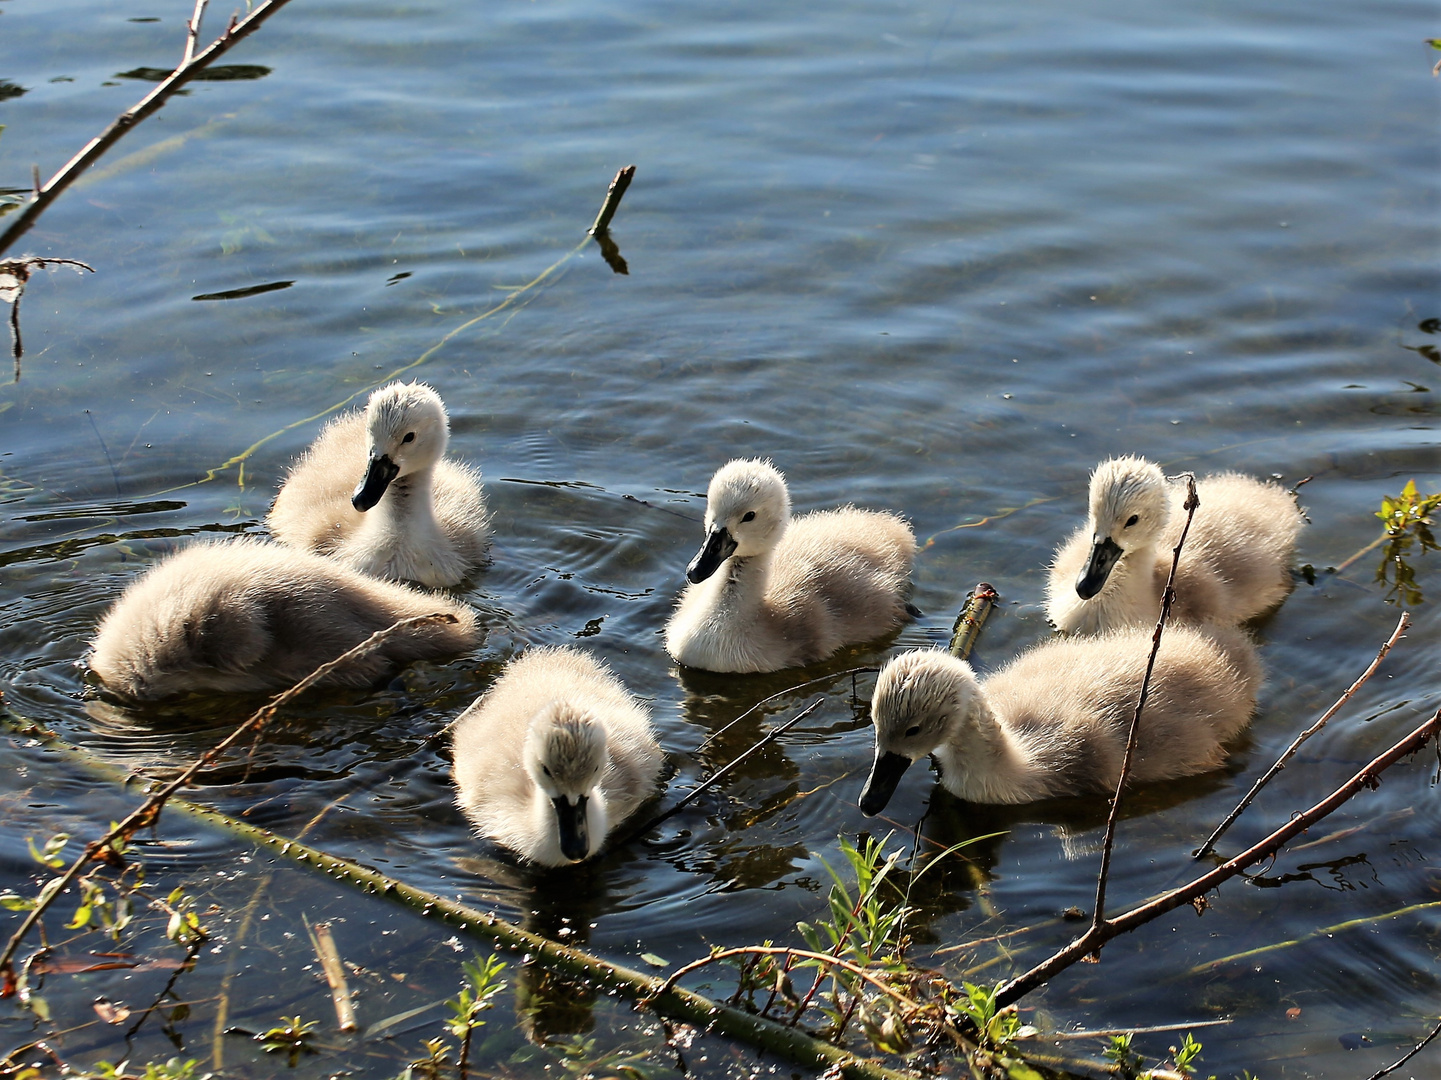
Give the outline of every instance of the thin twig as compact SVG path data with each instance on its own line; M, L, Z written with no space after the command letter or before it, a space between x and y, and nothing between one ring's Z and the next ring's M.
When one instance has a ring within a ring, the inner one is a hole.
M990 610L999 600L998 592L988 582L979 582L971 592L953 624L949 648L950 655L963 660L968 659Z
M32 272L50 265L65 265L94 273L94 268L78 260L55 257L24 256L18 259L0 260L0 301L8 301L11 305L9 318L12 340L14 367L13 381L18 383L21 375L21 361L23 349L19 317L19 304Z
M639 835L649 831L681 810L703 792L713 786L748 758L814 712L826 700L823 696L816 699L796 716L772 729L750 747L690 791L672 806L648 821L644 825L629 832L628 835Z
M619 206L620 202L634 177L637 168L633 164L619 169L609 186L603 205L587 235L594 236L602 234L607 230Z
M193 61L198 40L199 29L208 0L197 0L191 19L187 22L187 36L185 50L180 67L184 67Z
M89 844L59 879L55 879L9 940L0 956L0 977L5 982L0 996L8 996L14 981L13 959L20 944L48 909L91 861L102 861L115 854L109 845L118 838L127 837L156 822L167 800L249 731L264 727L282 707L342 666L371 651L394 633L430 622L455 622L455 617L447 612L403 619L373 634L337 658L322 665L304 679L268 702L225 738L205 752L175 778L152 794L134 811L113 827L100 839Z
M225 31L204 50L190 57L135 105L120 115L46 182L0 234L0 255L7 250L30 229L38 218L65 189L132 128L161 108L173 94L205 68L254 31L290 0L262 0L244 19L232 21Z
M764 697L748 708L737 717L706 737L691 754L698 755L728 731L749 717L767 703L819 683L828 682L845 676L879 671L875 666L861 666L814 678Z
M1148 698L1149 688L1165 625L1170 615L1175 598L1174 584L1180 557L1196 511L1200 504L1194 474L1186 473L1187 494L1183 504L1187 517L1175 548L1167 581L1162 596L1159 616L1155 627L1148 661L1131 721L1123 760L1105 831L1100 868L1097 881L1095 906L1092 917L1092 931L1099 930L1104 923L1104 907L1115 834L1119 819L1122 795L1129 779L1143 711Z
M1285 843L1332 813L1363 789L1379 787L1381 774L1397 761L1420 750L1441 731L1441 708L1436 713L1361 769L1353 777L1311 808L1297 815L1267 837L1202 876L1090 928L1084 934L1036 966L999 988L995 999L998 1008L1011 1004L1120 934L1126 933L1200 897L1254 864L1275 855Z
M1359 689L1373 675L1390 651L1404 634L1410 623L1409 613L1403 611L1392 634L1382 646L1370 665L1317 721L1298 735L1277 760L1256 782L1245 796L1193 854L1193 858L1200 859L1210 853L1219 839L1243 813L1263 788L1281 771L1303 743L1325 726L1334 715L1347 704Z
M1423 1049L1441 1033L1441 1021L1418 1043L1403 1056L1392 1064L1383 1068L1372 1075L1368 1080L1378 1080L1402 1066Z

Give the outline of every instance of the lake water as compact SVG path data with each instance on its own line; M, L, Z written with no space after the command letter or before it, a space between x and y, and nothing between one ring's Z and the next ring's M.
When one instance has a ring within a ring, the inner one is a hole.
M912 955L1028 927L1027 934L934 957L950 975L991 981L1029 966L1075 933L1060 912L1091 905L1104 810L1093 800L999 810L958 803L917 768L878 823L854 806L872 747L863 707L873 677L820 682L821 710L662 828L582 869L537 875L476 842L451 802L443 728L520 648L574 642L601 655L652 707L681 792L739 753L818 689L792 693L698 752L707 736L766 694L886 655L849 649L827 668L753 678L680 674L664 653L659 632L700 538L706 481L727 458L764 454L786 471L799 510L850 501L905 512L922 540L914 600L926 614L894 646L941 643L969 586L988 579L1004 598L975 655L989 669L1048 633L1040 606L1049 552L1081 520L1088 469L1111 453L1145 453L1172 471L1235 469L1307 484L1299 561L1317 572L1256 628L1268 677L1256 720L1222 773L1141 791L1128 807L1109 896L1116 910L1191 876L1187 854L1291 739L1363 669L1397 621L1396 592L1375 580L1379 501L1414 477L1424 493L1441 488L1437 439L1438 195L1436 5L1413 0L979 5L939 0L829 4L380 3L297 0L224 60L261 77L194 83L53 206L20 248L90 262L97 274L40 273L23 299L24 376L0 390L0 682L12 707L118 764L175 766L213 741L250 703L117 715L86 701L81 660L96 619L139 571L189 537L258 530L280 478L329 410L408 367L448 401L454 455L482 466L497 524L492 563L462 594L482 611L489 637L473 657L415 668L383 691L312 697L244 764L213 772L195 798L637 966L644 951L678 965L721 943L798 942L794 922L819 916L839 837L923 827L928 845L1003 831L927 882ZM1421 1038L1441 1009L1441 905L1441 863L1441 806L1430 752L1398 767L1253 880L1227 883L1202 918L1185 908L1119 941L1024 1002L1026 1018L1048 1030L1203 1023L1204 1072L1282 1077L1365 1077ZM207 907L218 937L174 990L190 1012L152 1020L129 1046L89 1008L97 994L142 1011L173 970L53 975L44 990L60 1026L93 1023L52 1043L72 1063L221 1054L228 1075L270 1075L281 1064L219 1028L265 1029L287 1014L320 1020L325 1052L298 1062L298 1074L392 1077L439 1028L440 1008L391 1027L392 1041L340 1038L300 920L332 920L367 1025L454 994L470 943L172 817L143 855L157 889L184 883ZM0 189L26 189L34 161L46 176L149 87L125 72L174 65L182 52L185 1L0 0ZM1414 629L1353 705L1302 752L1222 845L1237 851L1330 790L1437 706L1441 582L1436 554L1415 557ZM486 1027L482 1058L493 1075L560 1075L647 1052L652 1075L676 1074L646 1019L527 975ZM94 835L134 798L7 736L0 886L34 889L26 836ZM617 167L639 167L612 229L630 273L614 274L583 236ZM704 1075L745 1071L751 1053L702 1039L689 1063ZM40 1036L10 1002L0 1018L6 1051ZM535 1047L512 1028L587 1032L595 1039ZM1101 1042L1075 1039L1041 1051L1095 1062ZM1149 1059L1179 1039L1165 1032L1136 1039ZM197 299L282 281L287 286L234 299ZM1435 1045L1412 1064L1418 1078L1441 1066Z

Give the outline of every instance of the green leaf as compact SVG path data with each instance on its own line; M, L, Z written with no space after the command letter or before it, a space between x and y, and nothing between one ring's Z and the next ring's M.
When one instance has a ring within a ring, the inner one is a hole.
M35 901L8 890L0 895L0 905L11 911L25 911L32 910L37 906Z
M648 952L641 954L641 959L650 965L659 968L667 967L670 963L665 958L661 957L654 953Z
M88 925L91 921L93 910L91 904L82 904L77 908L73 920L65 927L72 930L80 929Z

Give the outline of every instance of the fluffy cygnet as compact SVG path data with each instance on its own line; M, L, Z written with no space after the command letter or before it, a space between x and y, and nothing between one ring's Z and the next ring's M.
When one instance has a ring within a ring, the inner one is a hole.
M1089 634L1124 626L1155 623L1175 544L1185 523L1185 484L1168 483L1158 465L1135 456L1103 461L1091 476L1089 520L1057 551L1049 578L1047 614L1057 629L1070 634ZM1198 507L1178 564L1173 618L1179 623L1237 625L1279 604L1292 586L1289 566L1304 519L1292 495L1278 486L1235 473L1212 475L1198 482Z
M449 435L448 417L438 393L421 383L392 383L373 392L364 412L352 412L331 422L293 467L266 519L272 533L282 543L328 555L360 572L437 587L457 585L483 561L490 528L478 471L444 457Z
M707 497L706 541L687 569L688 584L666 628L666 647L672 657L686 666L721 672L767 672L821 661L846 644L870 641L899 628L908 618L909 575L917 546L909 525L897 515L848 507L791 518L789 494L782 474L765 460L735 460L722 467L712 479Z
M653 735L647 712L606 668L586 654L570 648L540 648L512 661L492 688L455 721L453 760L458 803L479 831L532 862L556 867L590 858L603 847L609 834L655 793L663 757Z
M970 665L942 651L911 651L893 658L880 673L871 706L876 742L874 765L859 800L868 816L882 811L909 765L928 754L935 755L945 789L966 800L984 803L1019 803L1066 795L1114 792L1152 641L1152 631L1135 627L1088 638L1052 639L1031 649L988 678L978 681ZM1253 646L1240 629L1175 627L1165 630L1142 717L1131 780L1140 783L1209 771L1225 761L1224 744L1247 726L1263 676Z
M404 618L442 612L454 615L456 622L428 624L392 635L371 653L338 669L324 681L328 685L369 686L387 673L414 660L441 658L469 651L480 637L472 609L451 600L366 576L317 555L250 538L193 545L165 559L129 585L100 622L89 665L110 690L133 699L152 700L188 691L247 692L287 688L376 632Z

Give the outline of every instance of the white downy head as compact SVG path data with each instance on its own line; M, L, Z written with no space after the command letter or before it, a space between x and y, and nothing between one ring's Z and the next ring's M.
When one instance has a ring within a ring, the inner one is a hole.
M599 789L607 758L606 730L582 708L569 702L558 701L547 705L531 719L524 749L524 765L538 789L553 808L560 850L566 858L577 862L594 854L605 840L606 828L604 795Z
M779 542L790 520L790 499L783 475L769 461L757 460L733 460L716 472L710 484L707 497L706 542L688 567L687 578L694 583L707 579L732 555L743 558L770 552Z
M442 399L432 388L420 383L393 383L375 391L371 396L365 414L369 456L365 474L351 498L356 510L366 511L377 504L395 479L433 467L444 455L448 442L448 418Z
M871 707L875 738L875 760L860 799L860 808L869 816L884 809L909 765L935 750L966 722L980 689L971 665L939 650L917 650L901 654L887 663L878 676Z

